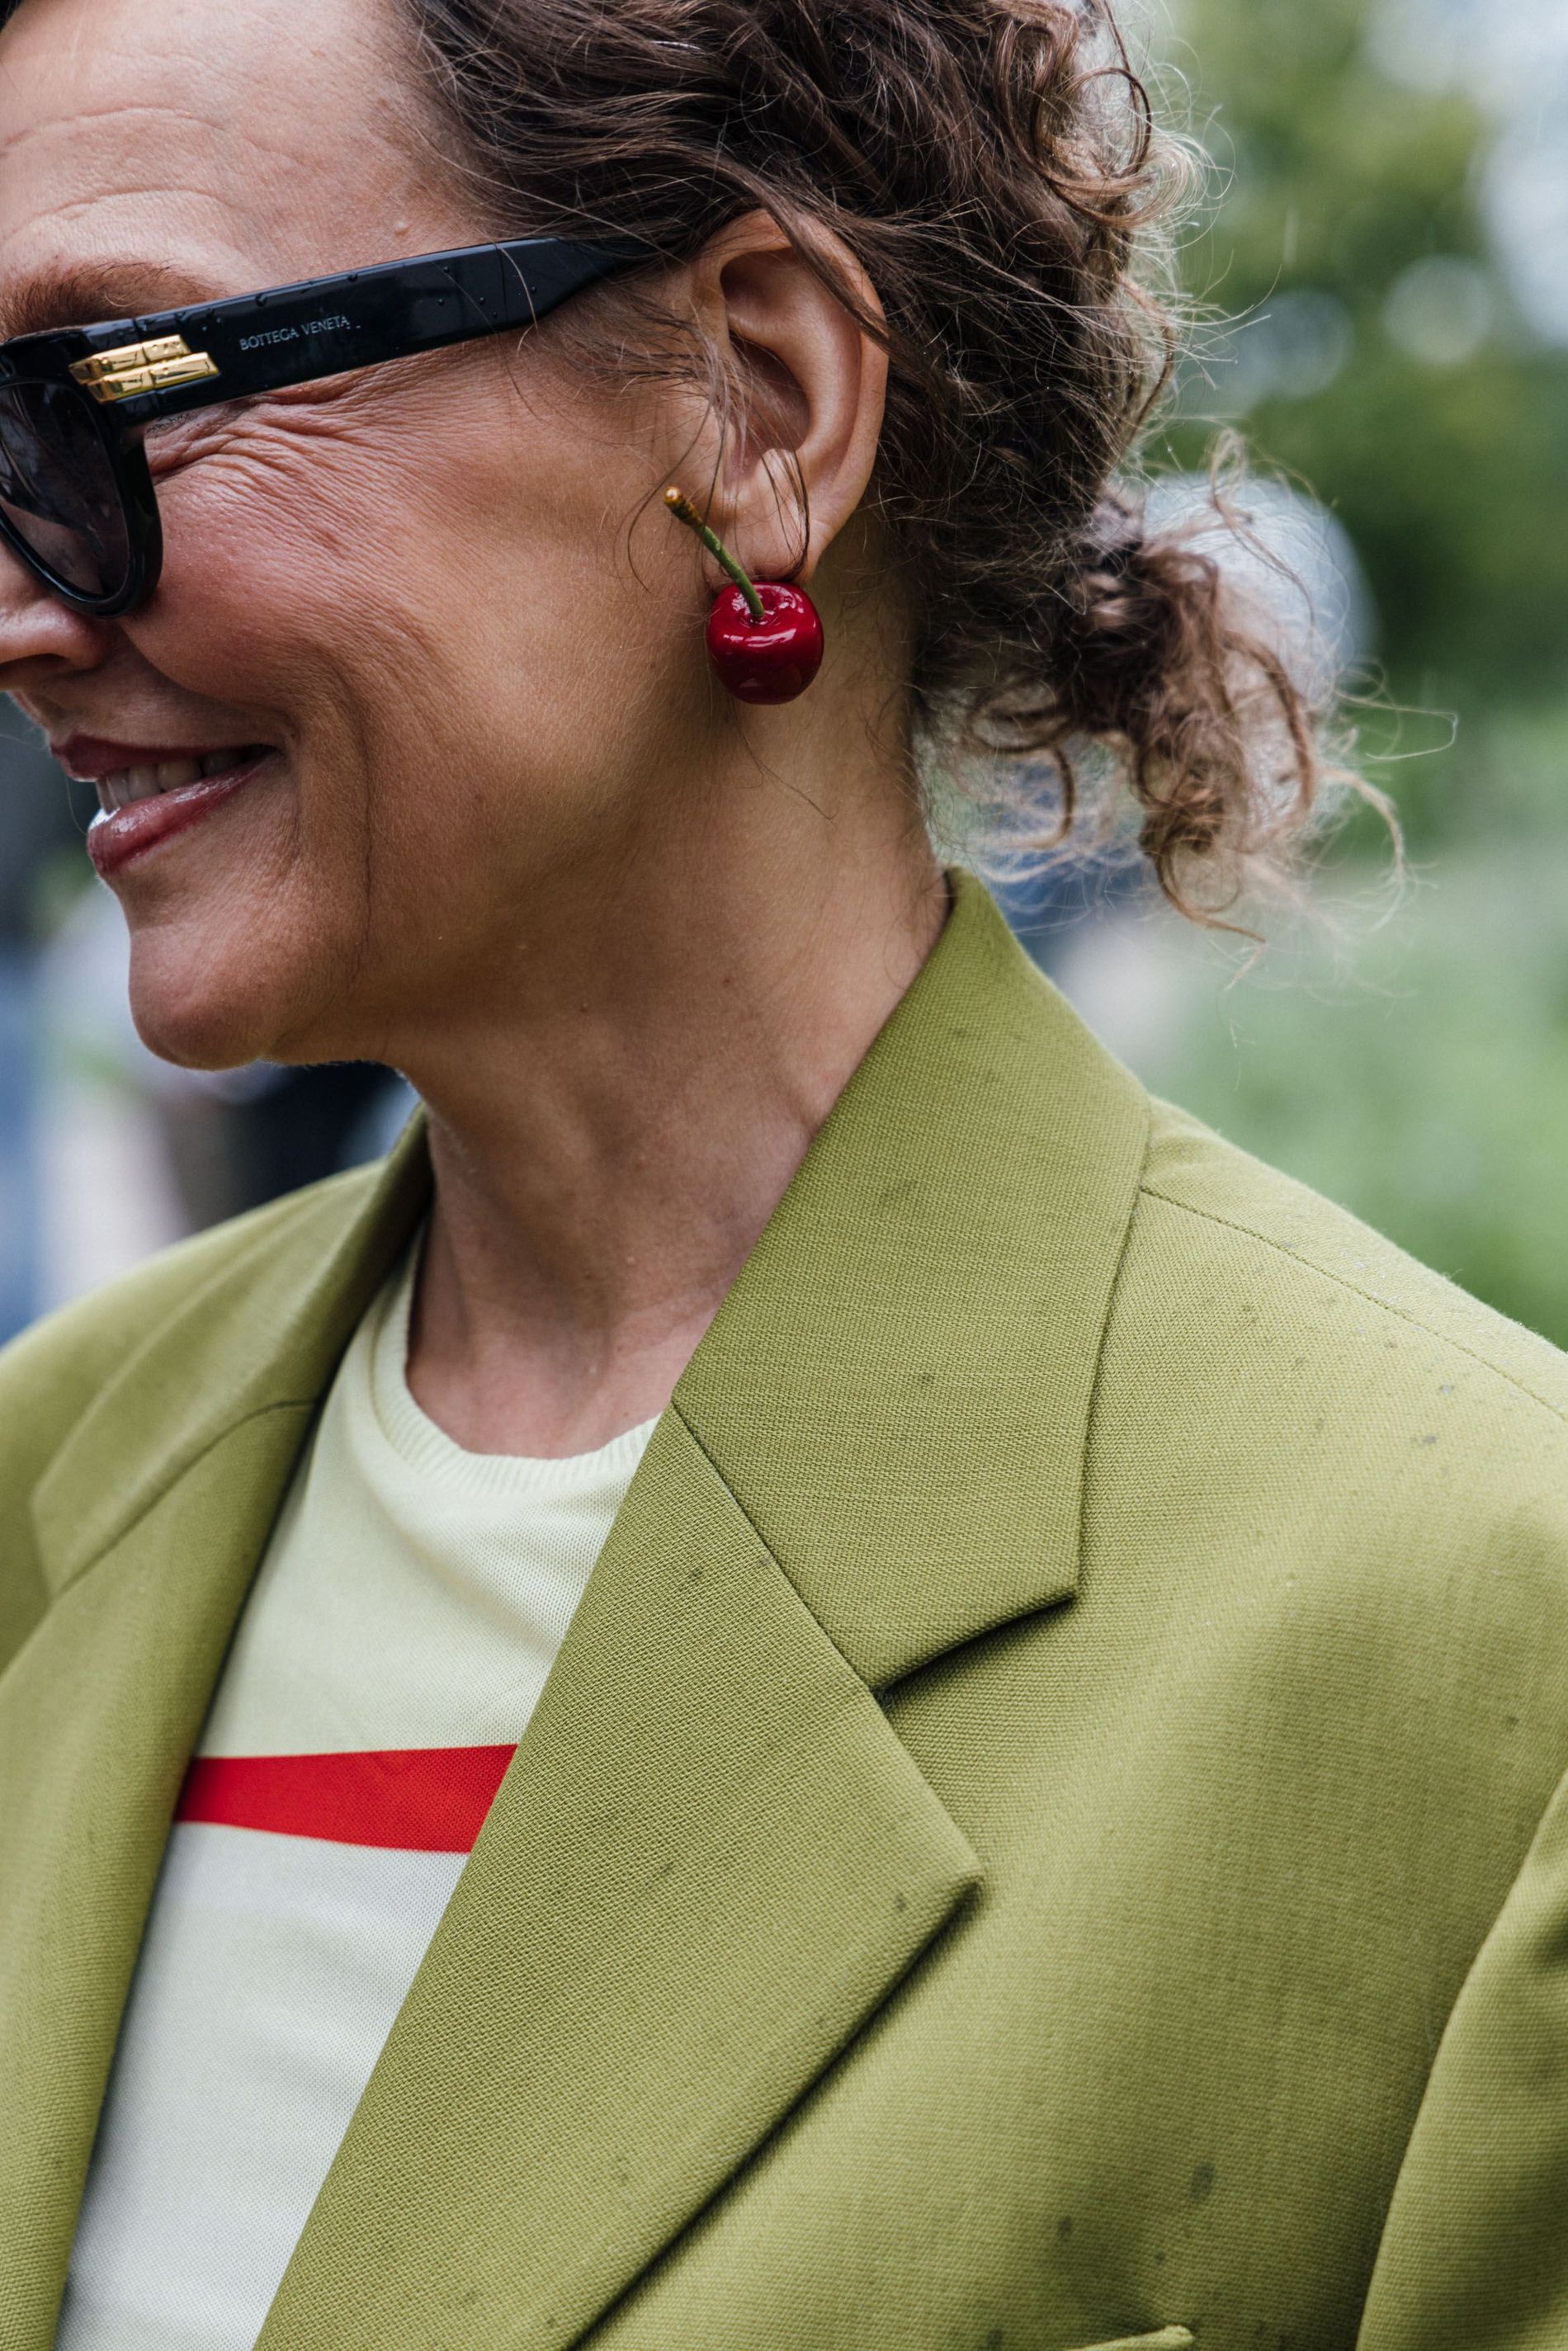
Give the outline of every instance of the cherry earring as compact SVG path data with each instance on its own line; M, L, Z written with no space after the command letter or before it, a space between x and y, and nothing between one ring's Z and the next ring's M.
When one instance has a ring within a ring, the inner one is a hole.
M824 646L822 625L814 605L803 590L783 582L753 582L679 487L670 486L664 494L669 512L695 533L734 583L719 590L708 615L706 635L711 664L727 691L741 700L758 704L779 704L794 699L810 684L821 665Z

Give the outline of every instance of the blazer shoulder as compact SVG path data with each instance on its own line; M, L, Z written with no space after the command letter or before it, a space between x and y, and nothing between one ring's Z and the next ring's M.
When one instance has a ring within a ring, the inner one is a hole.
M30 1497L52 1458L102 1388L166 1324L209 1289L309 1237L313 1226L326 1238L359 1213L382 1172L376 1165L334 1176L172 1246L116 1280L49 1313L0 1350L0 1667L44 1606L29 1527Z
M1483 1788L1528 1836L1568 1757L1568 1364L1555 1349L1469 1297L1322 1198L1159 1104L1099 1363L1084 1521L1084 1589L1166 1593L1173 1625L1201 1627L1206 1672L1233 1671L1246 1688L1310 1688L1315 1737L1371 1751L1382 1723L1398 1722L1401 1762L1465 1808Z
M1468 1377L1472 1401L1484 1393L1495 1405L1568 1427L1568 1357L1544 1339L1488 1307L1317 1193L1231 1144L1186 1113L1156 1100L1135 1221L1160 1249L1200 1253L1211 1274L1223 1271L1248 1294L1290 1302L1317 1331L1333 1292L1354 1311L1343 1322L1347 1341L1368 1335L1365 1312L1406 1334L1404 1345L1390 1343L1394 1328L1382 1330L1383 1353L1430 1364L1439 1353ZM1398 1373L1388 1364L1391 1384L1398 1385Z

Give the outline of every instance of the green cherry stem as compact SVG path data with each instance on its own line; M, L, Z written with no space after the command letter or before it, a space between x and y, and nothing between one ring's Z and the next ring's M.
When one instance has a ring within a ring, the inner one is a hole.
M693 530L742 593L753 623L761 623L766 616L763 602L751 579L715 533L682 490L673 485L664 492L665 505L674 517Z

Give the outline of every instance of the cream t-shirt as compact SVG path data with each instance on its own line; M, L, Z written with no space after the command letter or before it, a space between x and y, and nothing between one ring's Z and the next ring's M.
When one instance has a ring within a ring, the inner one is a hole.
M322 2182L541 1689L654 1423L648 1422L592 1454L556 1460L467 1454L414 1403L404 1374L415 1254L411 1253L361 1325L347 1352L252 1590L177 1812L131 1991L87 2184L57 2336L57 2351L250 2351Z

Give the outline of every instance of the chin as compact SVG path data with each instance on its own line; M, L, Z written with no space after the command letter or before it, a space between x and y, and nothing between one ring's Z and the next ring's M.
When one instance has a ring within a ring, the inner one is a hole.
M330 1056L298 1050L295 1039L313 1023L301 1019L301 976L267 968L264 956L237 952L237 944L183 940L158 932L132 937L130 981L131 1007L137 1031L149 1049L164 1061L192 1070L221 1071L262 1060L308 1060Z

